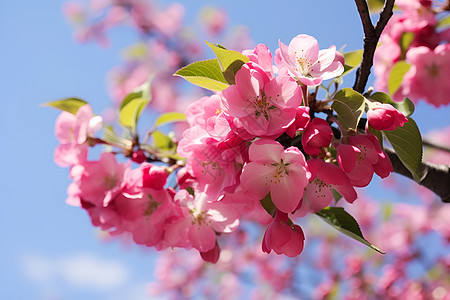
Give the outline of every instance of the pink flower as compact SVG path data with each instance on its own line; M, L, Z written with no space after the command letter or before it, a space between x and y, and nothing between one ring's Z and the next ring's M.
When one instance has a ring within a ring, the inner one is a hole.
M297 206L303 194L303 190L307 183L310 175L306 167L305 158L298 148L292 146L284 150L282 145L275 141L267 139L261 139L254 142L249 149L249 157L251 162L246 164L243 169L241 177L242 188L247 197L259 200L263 199L270 191L273 202L279 210L285 213L292 212Z
M149 188L143 188L138 195L121 194L117 197L112 204L121 218L121 227L128 232L132 233L134 241L138 244L149 246L155 246L160 249L167 247L163 242L164 234L164 226L168 223L171 218L178 217L173 201L168 191L163 189L157 190Z
M238 214L231 205L217 200L217 196L212 196L205 193L206 187L199 187L194 189L194 195L189 194L186 190L181 190L176 193L175 197L175 201L180 207L182 211L183 217L176 221L166 226L166 232L165 239L168 246L175 247L193 247L202 252L207 252L214 248L216 244L216 237L215 232L229 233L235 230L239 224Z
M337 146L337 160L342 169L347 175L354 186L361 187L367 186L371 181L374 171L383 178L389 175L392 170L392 166L390 161L385 152L382 150L376 137L372 135L357 135L347 137L347 144L342 144Z
M87 138L94 135L102 126L102 116L94 116L90 105L87 104L80 107L75 115L68 112L64 111L57 118L55 126L55 135L61 144L55 150L54 159L57 164L64 167L76 164L85 161L87 157L87 144L85 144Z
M289 46L288 46L279 41L281 59L283 64L286 66L291 76L308 86L318 86L325 80L341 75L344 70L343 64L339 61L340 57L336 58L336 51L335 46L331 46L329 49L323 50L319 50L319 45L317 41L314 37L304 34L300 34L291 40Z
M323 152L321 148L329 146L333 137L333 133L329 124L324 120L319 118L315 118L309 123L304 132L302 136L302 144L305 152L311 155L318 155Z
M124 174L130 170L130 163L122 163L118 164L113 153L103 152L99 161L86 162L80 165L75 166L71 171L71 174L79 188L79 196L83 201L88 202L96 206L103 206L105 207L120 193L124 183Z
M450 78L450 44L444 44L436 47L434 51L424 46L411 49L407 52L406 61L412 64L411 67L404 77L405 93L406 95L410 94L413 100L423 99L437 107L441 105L446 105L450 104L450 85L443 83L442 78Z
M297 108L295 120L291 125L286 131L286 135L287 133L293 139L297 131L302 131L309 125L310 121L310 116L309 114L310 108L305 106L301 106Z
M367 112L367 116L369 124L376 130L388 130L390 131L395 130L398 126L402 127L408 120L403 113L400 112L391 105L382 103L371 103Z
M222 106L225 113L235 118L233 123L239 128L243 128L251 134L257 136L262 136L266 137L281 135L292 123L296 115L296 108L300 106L301 102L301 92L299 87L295 81L289 77L283 76L279 76L267 82L267 75L261 71L252 68L246 64L236 73L236 85L232 85L226 89L222 91Z
M344 197L346 201L351 203L355 201L357 197L357 195L347 175L337 166L331 163L327 163L320 159L311 159L307 162L311 175L309 182L305 189L305 193L296 213L299 216L304 216L309 212L314 213L319 211L328 206L332 202L333 197L331 189L335 189Z
M302 252L304 245L304 240L305 238L302 230L300 226L296 225L288 225L288 214L278 211L277 212L273 221L266 230L262 243L262 250L267 253L270 253L272 249L277 255L284 254L289 257L293 257L297 256Z
M267 46L263 44L259 44L252 50L246 50L242 53L247 56L251 60L248 64L252 69L256 69L263 72L260 72L267 75L266 81L268 81L274 78L274 73L273 58Z

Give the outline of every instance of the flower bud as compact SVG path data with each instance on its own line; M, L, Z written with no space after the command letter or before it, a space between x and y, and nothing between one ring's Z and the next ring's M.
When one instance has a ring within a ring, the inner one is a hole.
M370 108L367 113L368 122L374 129L379 130L386 130L390 131L395 130L399 126L403 126L408 120L403 113L399 112L399 111L389 104L380 103L376 103L376 105Z

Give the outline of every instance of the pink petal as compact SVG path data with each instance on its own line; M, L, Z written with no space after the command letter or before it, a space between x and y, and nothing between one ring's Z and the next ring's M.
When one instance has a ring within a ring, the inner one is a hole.
M263 88L264 84L263 78L261 74L254 70L250 69L247 65L243 65L240 70L236 74L235 81L241 95L245 100L252 100L260 94L260 90Z
M347 173L352 171L355 166L356 160L357 162L358 155L361 151L356 147L351 145L345 144L341 144L337 149L337 160L342 169Z
M274 169L269 167L265 167L254 162L252 162L245 165L240 178L242 186L246 196L250 198L258 201L264 198L269 192L269 180L272 176Z
M330 187L325 184L322 180L318 180L316 179L309 183L306 187L305 196L306 196L303 200L307 205L311 212L315 213L321 210L326 207L332 202L333 196Z
M303 189L306 184L306 177L301 174L293 171L290 175L284 175L279 181L273 180L270 185L271 198L277 209L285 213L289 213L295 210L303 196Z
M313 65L318 59L319 55L319 45L317 41L314 37L304 34L300 34L292 39L289 45L289 56L297 60L300 58L305 59Z
M205 252L210 250L214 248L216 243L215 242L215 234L213 230L208 226L204 225L194 225L189 228L189 238L192 243L192 246L201 252Z
M250 161L254 161L260 163L271 164L280 161L281 156L284 151L283 146L277 142L273 140L267 139L260 139L253 142L250 146L249 151L249 155Z

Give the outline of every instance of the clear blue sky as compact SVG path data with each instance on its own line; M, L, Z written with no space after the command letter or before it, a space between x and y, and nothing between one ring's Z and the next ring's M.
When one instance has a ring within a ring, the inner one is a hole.
M110 101L106 92L105 75L110 68L121 63L119 50L133 42L133 31L125 29L115 30L112 34L112 47L104 49L94 44L80 45L73 41L70 27L60 12L63 1L51 0L42 1L24 0L20 1L0 1L0 144L0 237L0 299L45 299L86 300L143 299L145 284L152 279L153 258L148 252L136 247L125 251L119 243L105 244L100 242L86 214L79 209L65 205L66 189L69 182L67 169L60 168L53 163L53 151L57 143L53 133L54 123L58 113L53 109L39 107L42 102L73 96L78 96L88 100L98 112L107 107ZM229 1L224 7L228 10L232 24L248 24L256 43L265 43L274 51L279 38L287 44L298 33L307 33L317 37L322 49L334 44L339 48L346 44L349 50L361 48L362 31L353 1L268 1ZM436 114L434 109L426 105L419 105L414 116L423 132L449 124L450 108L445 109ZM197 1L189 1L187 8L187 23L193 23L200 7L207 3L214 5L222 5L223 1ZM93 266L115 275L103 280L94 279L105 274L91 272L92 277L83 281L73 274L77 272L90 272L83 269L84 265ZM353 74L346 79L351 86Z

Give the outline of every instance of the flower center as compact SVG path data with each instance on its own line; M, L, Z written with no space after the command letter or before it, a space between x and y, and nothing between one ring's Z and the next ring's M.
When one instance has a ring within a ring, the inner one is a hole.
M275 163L271 165L275 167L276 167L273 173L272 174L273 179L271 181L272 183L274 179L275 181L275 183L279 183L284 176L285 175L289 176L289 169L287 168L289 165L289 163L284 163L282 159L281 159L280 163Z
M308 75L313 64L312 60L302 56L298 56L296 51L295 54L297 66L297 70L303 75L306 76ZM302 52L304 51L303 49Z
M269 120L269 116L268 111L276 108L276 106L272 105L267 99L267 97L264 92L265 91L261 91L261 96L257 97L255 97L253 104L255 111L255 118L259 118L262 114L267 121Z
M148 217L152 215L157 209L161 204L160 202L154 200L152 196L149 193L148 196L150 200L148 201L143 213L144 216Z
M431 65L426 67L428 73L430 77L437 78L439 74L439 67L435 64L434 63L432 64Z

